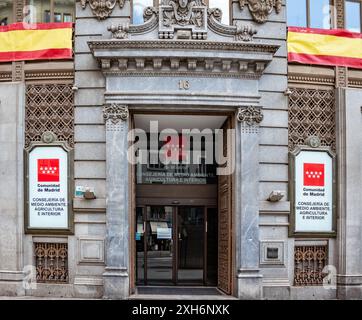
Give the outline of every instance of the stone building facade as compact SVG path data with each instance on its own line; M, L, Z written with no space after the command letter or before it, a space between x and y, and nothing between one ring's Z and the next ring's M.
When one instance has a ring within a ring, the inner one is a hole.
M287 63L287 38L286 1L230 1L230 25L221 24L221 11L209 7L206 1L163 1L144 11L144 24L132 25L132 0L113 0L104 8L89 0L75 1L74 18L74 59L70 61L13 62L0 64L0 182L2 193L0 197L0 295L128 299L154 276L139 264L154 263L152 258L165 241L146 249L138 244L146 231L142 223L150 223L150 236L155 233L151 222L143 219L139 230L138 211L144 218L151 207L175 208L172 214L179 221L179 212L188 207L215 208L218 242L209 242L205 223L205 242L213 252L203 251L204 260L216 256L214 266L203 261L203 285L208 286L207 267L216 267L215 286L224 294L241 299L345 299L362 298L362 217L362 202L358 192L362 187L361 131L362 71L340 67L320 67ZM218 177L215 184L198 188L190 182L179 186L145 185L138 183L137 169L127 160L128 132L153 120L160 120L160 126L197 124L200 130L213 124L212 129L229 128L235 131L235 170L232 175ZM44 142L43 134L50 131L71 150L71 228L65 232L46 230L34 233L26 228L26 152L32 144ZM290 155L298 146L311 147L308 142L314 136L335 157L335 234L293 234L291 207L292 168ZM180 272L181 243L173 252L172 266L158 268L171 273L173 282L182 284ZM343 1L336 0L336 28L344 27ZM24 1L14 1L14 21L22 21ZM35 266L35 286L24 284L33 272L31 266ZM77 187L85 187L90 196L76 194ZM56 266L56 271L43 272L46 266ZM172 230L172 237L182 237Z

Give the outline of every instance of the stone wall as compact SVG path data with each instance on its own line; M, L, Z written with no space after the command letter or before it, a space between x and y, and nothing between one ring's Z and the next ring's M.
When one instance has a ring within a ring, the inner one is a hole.
M20 83L5 83L0 85L0 191L0 214L1 218L0 229L0 295L4 295L11 296L24 294L24 289L22 285L23 275L23 262L22 258L23 252L23 223L24 219L23 214L23 155L24 139L23 135L24 123L24 86Z
M283 264L263 264L262 266L264 296L268 298L289 298L290 276L293 272L290 262L292 258L292 242L288 240L288 229L290 206L288 195L288 101L284 93L287 88L287 60L286 37L286 13L285 0L279 14L274 9L265 24L260 24L254 21L247 7L240 11L239 1L233 1L233 15L234 21L248 21L259 31L255 36L256 41L263 41L281 46L265 71L259 83L259 91L261 95L260 103L263 109L264 118L260 125L260 142L259 153L260 173L259 190L260 218L259 222L260 230L260 248L261 260L265 246L272 245L280 246L283 251ZM272 203L267 200L273 190L280 190L286 194L280 202Z
M76 8L75 47L75 85L78 89L75 93L75 143L74 172L75 186L89 187L93 189L97 198L93 200L74 199L75 229L75 235L74 244L76 260L74 274L75 294L82 296L103 296L103 282L102 275L104 271L105 247L104 241L106 232L106 159L105 136L106 132L102 113L104 102L105 80L98 64L91 54L87 41L101 38L109 39L111 34L107 30L108 25L129 22L130 12L130 4L127 0L124 8L120 10L118 3L108 19L99 21L92 12L88 4L84 10L77 1ZM95 256L93 258L86 255Z

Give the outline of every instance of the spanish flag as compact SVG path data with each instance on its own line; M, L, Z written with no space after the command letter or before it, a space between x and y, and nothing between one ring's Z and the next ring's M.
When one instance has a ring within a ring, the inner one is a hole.
M72 23L39 23L35 24L16 23L5 26L0 26L0 62L26 60L63 59L67 59L72 58Z
M308 64L342 66L354 68L362 68L362 34L339 29L330 30L292 27L288 27L288 60Z

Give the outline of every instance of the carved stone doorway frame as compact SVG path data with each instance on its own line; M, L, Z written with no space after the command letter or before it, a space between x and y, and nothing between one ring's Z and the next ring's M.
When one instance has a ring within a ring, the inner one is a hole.
M233 210L232 223L233 245L232 260L234 260L232 274L233 290L231 294L241 299L256 299L261 298L261 276L259 268L259 224L258 189L259 163L258 159L259 147L259 133L258 126L263 117L260 108L248 106L224 109L226 113L235 112L236 116L234 125L236 130L235 168L233 190ZM117 102L113 102L106 105L104 109L104 118L106 122L107 184L107 225L106 248L106 271L104 275L104 298L125 299L131 294L133 277L131 273L131 251L132 240L130 231L133 225L132 221L134 217L135 205L132 200L134 196L134 179L127 160L127 138L128 130L132 127L130 114L130 110L136 109L141 110L136 106L127 106ZM148 114L152 109L156 112L158 108L142 107ZM216 108L212 107L201 112L206 114ZM194 113L201 111L194 107ZM184 111L190 113L190 109Z

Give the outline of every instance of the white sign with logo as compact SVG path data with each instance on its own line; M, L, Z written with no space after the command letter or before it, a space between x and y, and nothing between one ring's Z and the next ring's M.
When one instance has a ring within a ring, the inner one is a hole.
M68 166L68 152L59 146L37 146L30 151L28 161L28 227L34 229L68 229Z
M333 159L329 153L324 151L308 151L304 150L299 152L295 157L295 181L294 194L295 232L317 232L324 233L333 231Z

